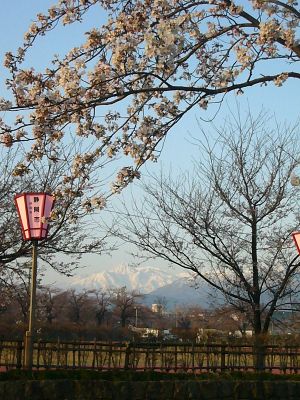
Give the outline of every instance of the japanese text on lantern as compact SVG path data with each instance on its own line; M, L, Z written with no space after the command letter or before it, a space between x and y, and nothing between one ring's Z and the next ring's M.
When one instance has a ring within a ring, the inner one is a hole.
M41 217L41 207L41 201L43 198L42 196L32 195L28 195L27 200L29 215L29 224L32 232L31 233L33 237L37 237L40 236L40 232L41 226L40 227Z
M47 193L23 193L15 196L15 200L21 222L22 227L23 239L26 240L34 240L32 239L41 240L47 238L48 228L48 219L50 216L54 201L54 197Z

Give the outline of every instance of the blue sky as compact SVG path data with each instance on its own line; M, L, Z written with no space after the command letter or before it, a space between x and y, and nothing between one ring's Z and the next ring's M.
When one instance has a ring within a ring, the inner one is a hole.
M274 114L279 122L287 121L291 123L295 122L299 116L299 86L297 81L290 81L279 88L272 85L264 88L257 87L246 90L243 96L237 96L233 93L228 95L221 109L214 120L214 125L222 125L230 110L235 110L237 103L241 110L246 113L249 108L254 114L258 112L262 106L269 112ZM158 173L162 169L167 171L171 168L174 173L191 169L193 159L199 157L197 148L191 144L191 135L195 137L199 134L198 121L205 129L207 125L203 120L210 120L214 114L214 110L205 111L199 108L194 110L176 126L166 139L162 154L158 163L149 165L145 170L145 176L149 173ZM37 12L44 12L53 2L49 0L9 0L1 3L0 46L1 65L6 51L14 51L22 42L23 35L34 19ZM44 67L55 53L62 54L70 47L77 44L82 37L82 33L86 31L94 24L99 24L104 20L105 16L99 7L95 13L94 9L89 20L92 25L78 24L65 28L61 28L50 33L48 39L40 38L38 49L30 52L30 64L35 67ZM109 268L123 261L130 261L130 257L126 253L124 248L108 257L87 257L83 261L90 266L81 273L87 274L95 272L101 268ZM5 96L4 82L6 74L2 66L0 72L0 96ZM49 274L47 279L52 280L58 279L54 274Z

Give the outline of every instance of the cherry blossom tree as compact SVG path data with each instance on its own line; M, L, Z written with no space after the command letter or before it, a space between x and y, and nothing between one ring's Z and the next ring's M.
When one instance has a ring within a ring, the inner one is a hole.
M163 140L172 127L194 107L205 109L213 102L220 102L230 91L241 95L248 87L271 84L280 86L290 79L296 80L300 78L297 68L300 54L299 36L299 22L300 14L296 0L200 0L61 0L46 12L38 14L25 36L24 42L15 53L6 53L5 64L11 74L6 84L13 97L1 98L0 109L16 114L14 123L10 124L7 120L0 120L0 140L7 148L20 141L31 143L26 160L18 166L16 173L23 176L32 160L46 156L54 160L59 159L60 145L69 131L76 132L78 138L95 139L94 145L89 152L76 153L70 175L89 175L88 166L96 159L104 156L113 159L122 153L129 157L128 166L121 168L114 179L111 190L117 192L135 177L139 176L139 168L145 161L157 158ZM101 6L107 16L107 22L88 31L84 40L61 57L54 55L53 62L44 70L24 67L30 63L30 49L37 44L38 37L45 36L58 25L83 24L90 15L89 10ZM102 117L97 117L99 110Z

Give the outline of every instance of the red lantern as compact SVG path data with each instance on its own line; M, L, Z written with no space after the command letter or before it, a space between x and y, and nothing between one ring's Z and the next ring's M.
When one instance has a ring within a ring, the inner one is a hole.
M24 240L41 240L46 238L48 233L48 220L50 216L53 206L54 202L54 196L46 193L24 193L15 195L15 202L18 212L21 224L23 237Z
M300 232L296 232L292 234L293 238L294 241L297 248L299 255L300 253Z

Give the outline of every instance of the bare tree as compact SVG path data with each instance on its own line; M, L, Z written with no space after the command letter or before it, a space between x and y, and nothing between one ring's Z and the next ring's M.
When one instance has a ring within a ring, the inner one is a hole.
M115 307L115 313L119 316L121 325L124 328L128 319L134 317L135 313L134 312L134 308L137 304L136 300L142 295L135 291L127 291L126 287L121 287L123 288L112 290L112 302Z
M256 335L267 332L273 314L276 310L293 309L299 304L299 275L300 261L291 239L291 233L299 227L299 210L300 190L290 184L291 174L298 162L299 152L299 131L286 127L269 128L266 115L262 113L255 119L249 114L244 123L237 117L217 131L215 143L208 139L200 145L201 153L193 176L187 174L176 179L160 177L152 184L145 185L145 198L143 203L135 203L134 210L128 210L124 223L125 231L123 239L135 243L139 249L146 252L146 257L158 257L193 273L198 281L205 281L224 297L227 303L246 315L251 323Z
M177 318L177 325L179 328L187 330L191 328L192 323L191 319L188 314L181 312L180 312Z
M12 297L13 292L11 288L8 286L6 282L5 283L1 281L0 284L0 317L8 310L9 306L12 302L12 301L13 295Z
M23 323L27 323L29 311L29 307L30 279L30 272L28 263L25 263L22 267L16 263L16 268L12 269L8 269L5 275L1 278L2 284L6 287L9 292L11 300L14 304L17 310L17 314L16 316L19 321L21 320ZM38 283L41 281L38 277Z
M157 311L160 316L166 311L168 302L167 298L164 296L156 296L154 300L154 304L156 305Z
M84 315L84 310L87 310L89 308L88 306L90 302L89 295L89 291L87 290L83 290L77 293L75 289L71 289L67 291L67 311L70 321L77 324L82 324L86 319L87 315Z
M50 285L46 285L41 287L38 293L38 306L39 314L41 318L45 319L48 324L52 324L54 320L56 320L60 315L65 305L62 298L62 292L61 290Z
M96 290L92 292L95 297L95 315L98 327L99 326L103 324L105 317L109 310L109 306L111 305L111 296L109 292L102 290Z

